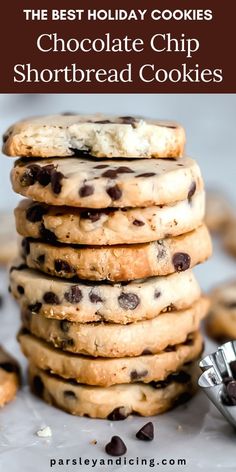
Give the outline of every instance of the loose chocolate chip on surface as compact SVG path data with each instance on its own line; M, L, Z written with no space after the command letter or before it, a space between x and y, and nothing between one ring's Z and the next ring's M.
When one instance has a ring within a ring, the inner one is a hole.
M70 390L66 390L65 392L64 390L64 395L67 399L71 400L70 399L72 400L77 398L75 393L74 392Z
M26 212L26 219L31 222L37 222L41 221L43 215L47 213L47 208L42 205L38 204L34 204L28 208Z
M70 328L70 322L65 320L62 320L60 323L60 328L64 333L68 333Z
M23 295L25 292L24 287L20 285L18 285L17 288L18 293L21 295Z
M122 194L122 192L118 185L114 185L113 187L108 187L106 191L109 196L110 196L112 200L119 200L121 198Z
M50 291L45 293L43 299L45 303L53 305L59 305L60 302L58 297L54 292Z
M33 380L33 384L32 386L34 393L40 397L42 396L44 389L44 385L42 381L40 376L36 375Z
M55 234L51 231L46 228L45 227L43 223L40 226L39 233L40 231L40 237L41 237L43 241L51 243L55 243L57 242L57 238Z
M121 308L125 309L126 310L133 310L140 304L140 300L138 296L136 294L132 293L128 293L122 292L120 296L118 298L118 302Z
M175 253L172 259L173 264L176 271L178 272L187 270L190 266L191 259L189 255L186 253Z
M36 302L36 303L28 305L29 310L33 313L38 313L40 310L42 306L42 303L38 302Z
M147 173L143 173L136 176L134 177L139 178L143 178L141 177L145 178L148 178L156 175L155 173L151 172Z
M152 441L154 437L154 427L152 422L148 422L136 433L136 437L140 440L147 441Z
M23 239L21 244L22 244L23 253L25 256L29 255L30 251L30 244L28 239L26 238Z
M189 190L188 195L188 200L191 201L192 196L195 194L196 190L196 182L192 182L192 183Z
M89 294L89 298L92 304L93 303L98 303L103 301L101 297L97 294L91 291Z
M41 185L45 187L46 186L51 182L51 179L52 173L55 167L52 163L41 168L37 175L37 180L40 184Z
M132 370L130 373L130 377L131 381L137 381L143 378L148 374L148 370L144 369L144 370L139 372L136 370Z
M75 304L80 302L82 298L82 292L80 288L76 285L73 285L64 295L65 299L70 303Z
M51 177L51 186L54 193L58 195L59 194L60 194L62 188L62 184L61 182L64 177L64 176L61 172L54 170Z
M127 418L127 413L126 415L125 408L122 406L114 409L107 417L108 420L114 421L118 421L123 420Z
M112 440L105 446L105 450L108 455L115 456L119 456L124 455L127 451L126 445L125 444L122 439L118 436L114 436L110 439Z
M63 272L67 273L74 272L73 268L72 268L68 262L61 259L57 259L54 261L54 265L56 272Z
M140 227L145 225L145 223L143 221L136 219L133 221L133 225Z
M232 380L228 382L226 386L226 390L227 394L230 399L231 400L232 400L236 401L236 381L234 380Z
M93 194L94 192L94 187L91 185L85 185L79 189L79 194L81 198L87 197Z

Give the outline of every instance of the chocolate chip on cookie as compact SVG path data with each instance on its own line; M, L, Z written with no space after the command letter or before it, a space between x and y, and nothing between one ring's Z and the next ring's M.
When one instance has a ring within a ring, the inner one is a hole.
M187 270L190 266L191 260L190 256L186 253L175 253L173 256L172 260L175 270L178 272Z

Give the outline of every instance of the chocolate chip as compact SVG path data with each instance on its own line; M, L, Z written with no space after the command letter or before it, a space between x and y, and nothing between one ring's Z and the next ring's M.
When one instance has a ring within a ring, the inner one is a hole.
M64 176L61 172L54 170L51 177L51 186L54 193L58 195L59 194L60 194L62 188L62 184L61 182L64 177Z
M109 195L112 200L119 200L121 198L122 194L122 192L118 185L114 185L113 187L109 187L106 191L108 195Z
M30 251L30 244L28 239L26 238L25 237L22 241L21 246L22 244L23 253L25 256L29 255Z
M38 302L36 302L36 303L28 305L28 309L33 313L38 313L40 310L42 306L42 303Z
M20 180L21 186L26 187L33 185L36 182L38 174L40 170L40 166L36 165L29 165L23 174L20 178Z
M79 157L87 156L91 152L91 148L87 147L89 146L84 146L84 149L71 148L69 149L73 152L74 156Z
M127 413L126 415L125 408L122 406L114 409L107 417L108 420L114 421L118 421L123 420L127 418Z
M18 285L17 288L18 293L21 295L23 295L25 292L24 287L20 285Z
M191 260L190 256L186 253L175 253L172 259L172 262L176 271L179 272L187 270L190 266Z
M124 455L127 451L126 445L125 444L122 439L118 436L114 436L110 439L112 440L105 446L105 450L108 455L115 456L119 456Z
M231 380L231 381L227 383L226 387L226 391L228 396L230 400L232 400L236 401L236 382L235 380Z
M192 183L189 190L188 195L188 200L191 201L192 196L195 194L196 190L196 182L192 182Z
M40 233L40 237L41 237L43 241L50 243L52 243L52 244L57 242L57 238L55 234L50 230L46 229L43 223L41 223L39 231Z
M130 373L130 378L132 382L135 381L137 381L143 378L148 374L148 370L144 369L144 370L139 372L136 370L132 370Z
M70 329L70 322L65 320L62 320L60 323L60 328L64 333L68 333Z
M32 388L34 393L40 397L43 395L44 387L44 385L42 381L40 376L36 375L33 379L33 383Z
M101 297L97 294L91 291L89 294L89 298L92 304L93 303L98 303L103 301Z
M136 434L136 438L140 439L138 440L148 441L152 441L154 437L154 427L152 422L147 422Z
M108 170L103 173L102 172L102 177L113 179L115 179L117 176L117 170L115 169L108 169Z
M95 210L85 210L80 213L80 218L83 219L88 219L93 222L94 222L98 221L101 217L101 212L99 212Z
M19 372L19 369L17 365L12 362L7 361L5 362L0 363L0 368L4 370L9 373L18 372Z
M37 258L37 262L41 265L43 265L45 262L45 255L43 254L39 255Z
M51 181L51 178L52 172L55 168L55 167L52 163L41 168L37 175L37 179L41 186L42 185L44 187L48 185Z
M103 169L109 167L109 165L105 164L100 164L96 166L95 165L94 169Z
M59 305L60 303L58 296L53 292L51 291L47 292L46 292L43 297L44 302L51 305Z
M77 285L73 285L64 295L65 299L70 303L75 304L80 302L83 296L82 297L82 292L80 288Z
M31 222L37 222L41 221L43 215L47 213L48 210L43 206L39 204L33 204L27 209L26 214L26 219Z
M143 173L135 176L137 178L143 178L141 177L145 178L148 178L156 175L155 173L151 172L147 173Z
M74 346L74 340L70 338L68 339L64 339L60 340L60 347L63 349L68 349L66 348L70 347Z
M84 185L84 186L80 188L79 193L80 197L85 198L83 197L87 197L93 194L94 192L94 187L91 185Z
M95 121L92 123L99 124L108 124L112 122L109 120L98 120L100 121Z
M138 296L136 294L132 293L128 293L122 292L120 296L118 298L118 302L121 308L125 309L126 310L133 310L140 304L140 300Z
M142 355L152 355L152 352L148 349L144 349L141 354Z
M226 301L222 303L224 307L231 310L232 308L232 310L236 308L236 301L233 301L227 302Z
M161 292L157 289L155 289L154 294L154 298L156 299L160 297L161 296Z
M163 350L166 352L172 352L176 350L176 347L174 346L169 345Z
M130 168L126 166L121 166L116 169L117 174L128 173L134 173L134 171Z
M124 117L119 117L119 118L122 122L124 124L130 124L133 128L136 122L136 118L135 118L131 116L122 116Z
M62 272L69 273L74 272L74 270L67 261L65 261L61 259L57 259L54 261L54 265L56 272Z
M140 227L140 226L144 226L145 224L143 221L136 219L133 221L133 225Z
M75 393L74 392L70 390L66 390L65 392L64 390L64 395L67 399L71 400L75 400L77 398Z

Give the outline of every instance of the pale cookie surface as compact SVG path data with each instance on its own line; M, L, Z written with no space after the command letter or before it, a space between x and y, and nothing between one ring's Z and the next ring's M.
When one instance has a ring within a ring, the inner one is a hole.
M228 223L224 230L223 237L223 243L224 247L232 256L236 257L236 218L235 218L228 222Z
M204 217L205 207L205 196L204 191L200 191L188 199L173 204L161 206L153 206L145 208L93 210L85 210L69 207L52 207L27 200L22 200L15 210L16 226L18 233L23 236L46 241L54 239L60 242L70 244L107 245L149 242L166 237L175 236L191 231L200 225Z
M0 407L3 407L7 403L11 401L15 398L17 391L20 386L20 369L18 364L16 360L1 347L0 348Z
M0 265L8 265L10 261L16 257L18 251L17 244L17 235L15 229L14 219L11 213L4 212L0 212Z
M214 339L218 341L223 342L236 339L236 280L233 280L219 286L214 289L211 293L211 303L209 315L206 320L206 326L207 334Z
M66 351L88 355L96 357L115 357L138 356L147 351L153 354L157 353L165 349L169 345L173 345L181 343L185 341L188 335L199 328L200 321L205 317L209 304L207 299L202 297L190 308L185 310L169 312L161 314L154 319L123 325L99 322L100 323L77 323L46 318L41 315L32 313L28 310L24 310L22 313L23 326L27 329L34 335Z
M233 217L233 211L225 195L219 191L207 190L206 197L206 210L205 221L210 231L215 232L225 232L225 225L228 224Z
M57 115L37 117L18 122L7 130L3 137L3 152L11 156L34 157L57 157L80 155L115 158L120 157L147 157L178 157L183 155L185 143L185 132L181 126L172 122L150 120L141 117L96 115L61 114Z
M104 387L88 386L65 380L39 369L31 363L29 370L29 380L32 391L38 396L47 402L64 410L72 414L80 416L87 416L93 418L106 418L110 420L120 420L124 419L130 415L136 413L142 416L151 416L161 413L190 399L193 394L196 390L197 368L193 362L190 366L185 366L177 373L171 375L163 382L154 382L147 384L141 383L114 385L106 388Z
M49 244L39 241L25 238L22 242L22 255L26 262L28 267L36 269L48 274L69 279L76 277L88 280L97 280L124 281L154 276L165 275L175 272L181 272L193 267L197 264L206 260L211 254L212 249L210 236L206 226L203 225L193 231L182 235L153 242L133 245L102 246L73 246L58 244Z
M43 202L52 205L79 207L84 208L135 207L146 207L172 203L192 197L195 192L203 189L203 182L199 167L194 160L186 157L179 160L173 159L163 159L113 160L100 161L92 159L79 158L38 160L32 161L17 160L11 174L12 183L14 191L39 202Z
M79 383L106 387L117 384L122 384L131 383L139 381L146 383L165 380L170 374L179 370L184 363L190 362L200 357L203 345L203 340L200 333L196 332L187 338L186 342L169 348L167 350L155 355L145 355L137 357L129 357L116 359L90 358L85 356L75 355L54 348L49 344L29 334L20 333L18 337L22 351L29 361L41 369L60 376L66 379L73 379Z
M192 305L200 296L200 288L194 275L190 270L180 273L175 273L165 277L155 277L135 281L125 284L92 283L86 282L73 283L66 280L51 277L27 268L16 260L10 271L10 286L12 294L18 301L22 309L27 308L48 318L65 319L78 322L106 321L123 324L153 318L163 311L184 309Z

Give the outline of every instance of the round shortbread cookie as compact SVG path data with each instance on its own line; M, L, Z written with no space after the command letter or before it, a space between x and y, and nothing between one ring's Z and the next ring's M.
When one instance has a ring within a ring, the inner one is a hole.
M62 243L73 244L99 245L130 244L148 242L171 236L176 236L191 231L200 225L204 217L205 207L205 196L204 191L200 191L191 198L171 205L153 206L145 208L94 210L84 210L68 207L52 207L27 200L22 200L15 210L16 226L18 233L23 236L46 241L54 239Z
M182 235L153 242L133 245L102 246L72 246L59 244L49 244L39 241L26 238L22 240L22 256L26 261L28 267L39 270L48 274L69 279L76 277L88 280L109 280L114 282L131 280L155 276L166 275L175 272L180 272L193 267L197 264L203 262L211 255L212 247L209 232L204 224L192 232Z
M10 288L13 295L18 301L22 309L27 308L35 313L41 314L48 318L65 319L82 323L86 322L103 321L123 324L153 318L163 311L184 309L192 305L200 296L200 288L194 275L190 270L180 273L176 273L163 277L154 277L130 282L124 285L118 284L84 282L74 283L57 278L53 279L43 274L27 268L16 260L10 271Z
M97 323L77 323L64 320L48 319L41 315L33 313L26 309L22 313L23 326L36 336L64 350L96 357L120 357L139 356L146 352L154 354L164 350L168 345L172 346L184 342L189 334L198 329L200 322L205 316L209 306L208 300L202 296L191 308L185 310L169 312L161 314L154 319L123 325L99 322Z
M7 212L0 212L0 265L7 266L11 260L15 258L18 252L17 241L17 234L15 230L14 219L12 214Z
M221 233L225 231L225 227L230 221L233 217L233 211L228 201L226 196L218 190L212 191L214 190L207 190L206 197L206 209L205 222L210 231L214 232Z
M223 245L227 252L233 256L236 257L236 218L232 218L228 223L224 229L223 236Z
M170 159L139 159L127 161L123 160L101 161L83 158L36 160L32 162L21 160L17 161L11 173L11 178L14 191L39 202L43 202L51 205L68 206L86 208L95 208L99 209L113 207L147 207L172 203L192 197L195 192L203 189L203 182L199 167L194 160L185 157L180 160Z
M122 116L114 116L98 114L91 115L61 114L56 115L36 117L16 123L7 130L3 137L3 152L9 156L36 157L57 157L80 155L115 158L120 157L130 158L137 157L178 157L183 155L186 138L184 129L176 123L152 120L140 117Z
M201 334L197 332L188 337L185 343L171 347L159 354L136 357L129 357L116 359L92 358L84 356L71 354L53 347L49 344L29 334L21 332L18 337L22 351L27 358L36 366L41 369L60 376L66 379L74 379L79 383L107 387L116 384L122 384L140 381L147 383L154 381L163 381L172 373L179 370L183 364L190 362L200 357L203 346L203 340Z
M131 414L137 414L143 416L150 416L162 413L173 407L178 405L190 399L197 387L197 375L199 375L199 371L195 363L188 366L183 366L180 372L170 375L164 382L153 382L149 384L140 383L115 385L105 388L106 387L87 386L71 381L66 380L48 373L38 368L31 363L29 367L29 380L32 392L44 400L48 403L58 407L72 414L80 416L87 416L93 418L106 418L110 420L121 420L126 418Z
M232 280L234 281L229 281L219 286L212 290L211 295L211 304L210 308L209 315L206 320L206 326L207 334L214 339L220 342L223 342L236 339L236 280Z
M16 360L0 346L0 407L3 407L7 403L11 401L15 398L17 391L20 386L20 369L18 364Z

